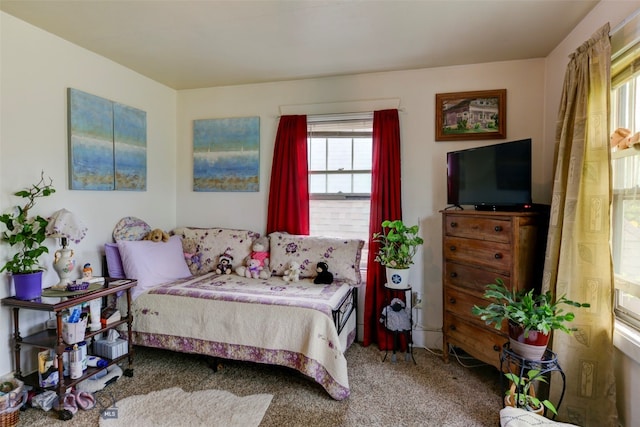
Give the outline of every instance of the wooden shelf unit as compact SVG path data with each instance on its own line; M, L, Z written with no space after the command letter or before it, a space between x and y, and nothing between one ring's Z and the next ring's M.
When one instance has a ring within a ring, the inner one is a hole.
M104 368L96 368L88 367L78 379L63 376L63 354L67 346L62 337L62 317L64 311L79 304L119 293L124 291L127 299L127 314L118 321L109 324L96 331L85 330L85 340L90 343L92 337L124 324L127 324L128 342L128 354L108 361L110 366L126 358L128 362L128 368L124 375L132 376L133 352L131 327L133 318L130 310L131 306L131 289L138 283L134 280L106 278L104 284L101 288L78 295L66 297L44 297L31 300L20 300L14 297L8 297L1 300L3 306L13 307L14 343L14 353L16 377L40 390L38 372L23 376L21 369L21 346L27 345L39 348L54 349L57 357L59 378L58 385L54 388L61 404L67 389L88 378ZM56 329L47 329L22 338L20 331L20 309L42 311L56 314Z

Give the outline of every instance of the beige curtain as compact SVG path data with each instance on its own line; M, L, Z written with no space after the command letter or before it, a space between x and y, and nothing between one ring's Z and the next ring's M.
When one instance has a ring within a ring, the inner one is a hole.
M575 309L576 318L572 324L580 330L571 335L560 332L554 333L552 347L566 375L566 392L559 411L559 419L575 424L594 427L617 426L617 413L615 403L615 380L613 372L613 276L610 249L610 204L611 200L609 130L610 80L611 49L608 23L598 31L571 55L565 78L556 132L556 167L553 188L550 223L544 270L543 291L552 290L555 295L566 294L568 298L582 302L589 302L592 307ZM550 395L551 401L557 403L563 386L558 376L553 377Z

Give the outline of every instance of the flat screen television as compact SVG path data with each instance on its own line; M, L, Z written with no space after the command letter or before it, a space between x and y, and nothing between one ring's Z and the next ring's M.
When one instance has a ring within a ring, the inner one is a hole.
M447 153L447 203L454 206L473 205L476 210L521 210L530 208L532 203L531 184L531 169L532 164L531 139L524 139L515 141L456 151Z

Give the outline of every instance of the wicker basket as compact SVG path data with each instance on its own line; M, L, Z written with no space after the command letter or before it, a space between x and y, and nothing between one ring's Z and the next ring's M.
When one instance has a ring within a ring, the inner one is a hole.
M12 383L13 387L11 391L7 393L0 396L0 412L13 407L20 402L20 398L24 388L24 383L18 379L11 377L2 377L0 380L1 383Z
M27 391L23 390L19 398L14 401L11 406L1 411L0 412L0 427L13 427L17 426L19 420L20 408L23 406L27 399Z

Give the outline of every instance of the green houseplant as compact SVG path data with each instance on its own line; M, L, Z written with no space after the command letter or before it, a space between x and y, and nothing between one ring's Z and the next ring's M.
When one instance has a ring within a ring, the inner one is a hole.
M520 407L530 411L542 414L545 407L550 410L553 414L557 415L557 411L553 403L548 400L541 400L535 395L534 381L547 383L546 377L542 376L539 370L534 369L530 369L525 377L520 378L519 376L513 373L505 373L505 377L511 382L511 387L506 391L504 401L506 406Z
M16 248L16 254L5 263L0 272L6 271L12 274L17 297L21 299L32 299L40 295L42 270L40 259L43 254L48 253L48 249L43 243L46 238L46 228L48 220L39 215L29 216L30 211L34 206L38 198L47 197L55 192L51 178L47 183L42 172L39 182L13 194L26 200L25 206L15 206L11 212L0 215L0 222L4 224L7 229L1 233L2 241L6 242L12 247ZM38 289L34 285L30 287L22 284L23 279L37 281Z
M419 235L419 225L408 226L404 224L402 220L384 220L381 224L382 228L382 232L374 233L373 237L373 241L381 244L374 260L387 268L387 283L395 285L400 288L408 286L408 269L414 263L413 259L417 252L417 248L425 242Z
M577 307L590 307L589 303L581 303L567 299L564 295L554 300L552 293L549 291L545 293L536 293L532 290L526 291L517 291L508 289L501 278L497 278L495 282L486 286L484 297L493 301L483 308L476 305L472 309L472 313L478 316L488 324L494 324L496 329L502 329L504 319L508 321L510 341L513 350L519 354L528 358L539 360L543 355L548 342L550 331L559 330L570 334L577 328L570 328L567 323L573 321L575 317L574 312L565 312L562 306ZM542 346L538 349L532 349L527 346ZM534 352L530 355L529 350Z

